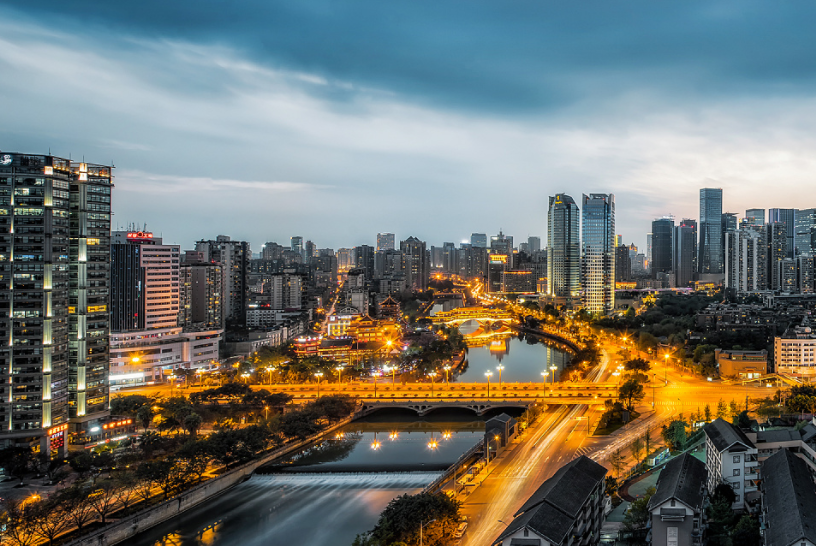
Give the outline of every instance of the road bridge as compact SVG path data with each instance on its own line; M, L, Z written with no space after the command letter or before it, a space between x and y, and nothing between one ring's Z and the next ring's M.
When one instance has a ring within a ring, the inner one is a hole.
M510 324L517 321L511 312L501 309L488 308L479 306L480 307L460 307L447 311L438 312L432 318L433 324L440 325L444 324L449 325L459 325L472 320L476 321L480 324L487 325L499 322Z
M531 392L516 396L498 396L472 398L456 397L397 398L383 397L378 398L364 397L360 400L364 409L368 411L377 409L398 408L411 410L422 416L434 410L441 409L467 409L480 416L489 410L504 408L526 408L532 404L537 403L549 405L603 405L607 399L617 399L609 394L590 395L580 394L572 395L558 394L539 396L534 396Z

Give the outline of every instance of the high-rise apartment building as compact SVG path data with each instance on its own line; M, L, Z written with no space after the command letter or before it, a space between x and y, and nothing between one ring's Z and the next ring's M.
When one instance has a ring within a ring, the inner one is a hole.
M364 270L365 279L369 281L374 278L375 264L375 248L369 245L362 245L354 248L355 262L355 267Z
M608 314L614 309L615 278L615 203L613 194L584 194L582 200L582 236L581 240L582 254L582 302L585 309L591 313Z
M747 209L745 214L746 224L753 226L761 226L765 225L765 209L757 208L752 209Z
M302 280L300 276L289 274L280 274L271 276L269 285L270 293L270 303L271 309L280 310L300 310L302 306Z
M500 230L499 234L491 237L490 245L491 253L502 254L508 256L512 255L514 247L512 236L507 236Z
M471 238L471 245L474 247L483 248L487 248L487 235L483 233L472 233Z
M723 251L722 200L722 189L716 188L702 188L700 192L699 239L698 251L699 255L698 262L699 273L706 275L721 275L723 271L724 258Z
M666 217L657 219L652 222L652 256L651 269L653 278L657 278L662 274L670 274L673 270L673 254L674 220L670 217Z
M353 253L353 249L349 248L339 248L337 252L337 266L339 271L345 272L354 267Z
M795 224L794 229L795 229L794 242L796 256L805 255L812 255L816 254L816 209L812 208L810 209L802 209L796 211L794 220Z
M179 288L180 292L179 303L179 325L186 332L224 329L224 317L222 304L224 275L220 264L204 261L199 258L200 253L192 252L187 252L179 270Z
M749 293L767 290L767 278L768 262L767 255L768 247L765 227L750 226L726 234L726 255L725 288L740 293Z
M556 303L571 305L578 302L580 295L580 245L579 222L579 209L571 196L564 194L557 194L549 197L548 220L547 271L547 293Z
M458 253L455 244L452 242L444 242L442 249L442 262L441 266L443 271L448 274L458 274L459 270Z
M377 233L377 242L376 249L377 251L394 250L395 248L395 235L392 233Z
M683 219L675 229L674 236L674 245L673 268L675 275L675 283L677 287L687 287L694 281L697 271L697 241L698 237L696 220L690 219Z
M787 237L786 224L779 222L767 224L768 260L768 269L766 275L768 282L768 288L771 290L783 290L783 261L788 260L792 263L796 263L787 257Z
M785 224L787 236L787 244L786 242L787 253L786 258L795 258L795 215L796 209L789 209L771 208L768 212L768 222L772 224L777 222Z
M631 280L632 276L632 266L629 247L622 245L618 245L615 250L615 282L627 282Z
M245 323L248 303L248 283L247 279L250 268L251 251L249 243L244 241L232 241L229 236L220 235L214 240L201 240L196 243L196 251L203 252L203 260L221 264L224 276L222 306L225 316L225 320L239 324ZM300 251L302 254L302 238L300 238Z
M427 290L430 276L429 258L426 249L426 243L412 236L400 243L400 250L402 257L402 269L405 276L406 285L413 290L422 291Z
M0 319L0 383L0 446L39 443L42 452L63 452L70 433L82 434L108 414L108 321L111 167L77 162L51 156L3 153L0 157L0 265L0 297L7 310Z

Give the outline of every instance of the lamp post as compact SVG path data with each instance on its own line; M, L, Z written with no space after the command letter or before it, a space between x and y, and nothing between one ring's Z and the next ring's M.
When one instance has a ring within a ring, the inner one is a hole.
M379 374L379 370L375 370L371 373L374 379L374 397L376 400L377 396L377 378Z
M265 417L268 421L268 416L269 406L264 406L265 413Z
M504 368L505 367L501 364L500 363L497 367L498 373L499 371L500 389L502 388L502 372Z
M320 396L320 385L321 379L323 375L323 372L317 372L313 375L315 375L317 379L317 398L321 397Z
M664 374L664 382L667 386L667 369L670 356L667 352L666 354L664 354L665 361Z
M424 545L423 544L423 528L428 525L435 522L436 520L437 519L433 519L431 520L420 524L420 546Z
M446 380L446 385L449 381L449 372L451 368L451 366L447 365L443 367L443 368L445 372Z
M341 378L342 370L343 370L342 366L338 366L334 369L338 372L338 384L342 383L341 382Z
M434 379L437 374L437 372L430 372L428 375L431 377L432 385L431 389L432 393L432 399L434 396Z
M554 372L557 368L557 366L550 366L549 368L551 372L551 390L554 386Z
M489 401L490 397L490 377L492 376L492 372L488 370L485 374L487 378L487 398Z

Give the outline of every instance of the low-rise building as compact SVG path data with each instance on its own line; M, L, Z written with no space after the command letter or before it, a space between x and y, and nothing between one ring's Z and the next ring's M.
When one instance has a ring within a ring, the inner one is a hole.
M562 467L539 487L515 515L514 519L492 545L511 546L583 546L598 543L603 516L603 504L606 469L585 456L580 456Z
M729 485L736 495L735 501L731 507L735 510L746 508L748 500L746 496L757 491L758 471L758 451L752 441L738 428L720 418L705 426L706 442L706 450L707 486L709 495L713 495L717 486L722 483Z
M816 490L813 479L809 472L806 463L786 449L782 449L766 460L763 465L762 498L762 526L763 542L765 546L816 546L816 525L812 522L816 511Z
M812 379L816 377L816 335L813 331L807 316L805 316L800 325L789 328L783 335L774 338L774 349L775 369L777 373L787 374L796 377Z
M721 377L737 377L741 379L749 379L761 377L767 373L768 355L766 350L756 351L740 351L715 349L715 355Z
M660 473L655 494L649 500L648 509L650 513L651 529L651 546L692 546L702 543L706 476L706 467L704 463L688 453L684 454L669 461Z

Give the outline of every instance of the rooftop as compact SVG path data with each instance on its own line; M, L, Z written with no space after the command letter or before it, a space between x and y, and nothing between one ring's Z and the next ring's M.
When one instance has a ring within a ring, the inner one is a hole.
M655 494L651 498L649 504L649 510L671 499L675 499L692 509L702 506L704 495L704 485L706 481L707 471L704 463L692 455L686 453L669 461L660 473Z
M816 520L813 516L816 512L816 489L805 462L788 450L782 448L763 463L763 506L766 528L764 532L765 546L788 546L806 539L816 544Z
M719 452L723 452L735 444L740 443L749 448L754 448L754 445L741 430L720 418L705 426L704 430L707 436L712 442L714 446Z

